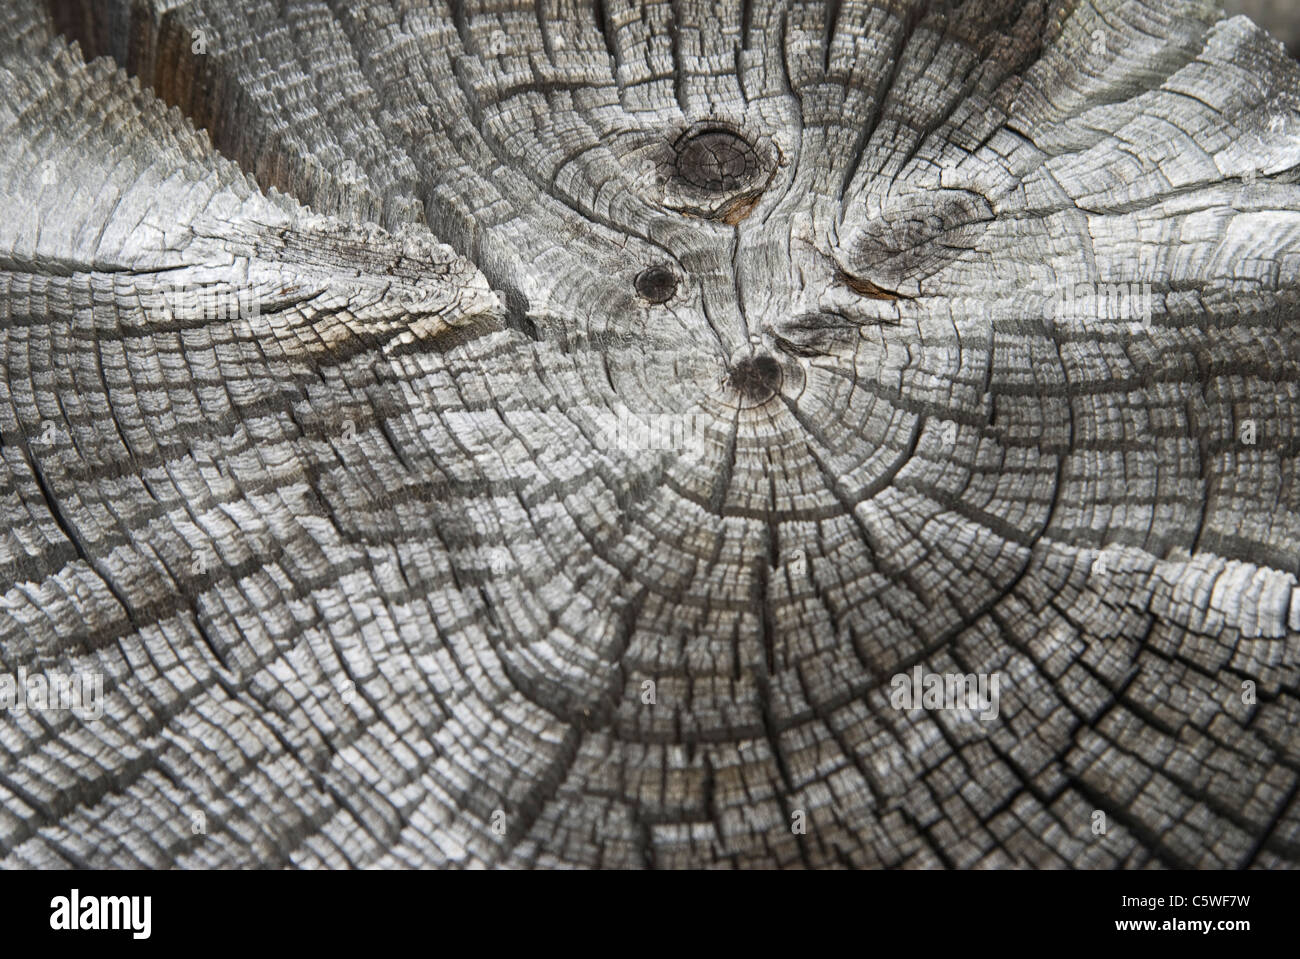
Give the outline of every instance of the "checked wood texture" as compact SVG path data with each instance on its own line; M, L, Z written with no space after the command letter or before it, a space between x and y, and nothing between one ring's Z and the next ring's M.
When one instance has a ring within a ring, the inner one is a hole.
M102 719L46 710L0 716L0 866L1291 867L1300 860L1300 66L1254 24L1196 0L840 0L831 3L352 0L2 0L0 21L0 660L5 670L100 671L106 679ZM914 668L1001 676L999 715L891 708L891 677ZM1112 282L1149 287L1150 321L1128 318L1049 306L1059 291ZM662 449L609 441L609 418L628 412L692 425L697 443Z

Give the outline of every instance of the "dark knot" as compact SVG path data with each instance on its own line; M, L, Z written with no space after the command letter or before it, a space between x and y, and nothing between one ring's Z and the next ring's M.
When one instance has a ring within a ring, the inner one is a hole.
M654 265L640 272L633 283L639 295L648 301L657 304L666 302L675 294L677 287L677 278L671 268L661 265Z
M776 394L782 383L782 368L775 358L766 354L743 358L734 365L729 376L729 385L746 399L755 402L761 402Z
M700 189L715 193L732 191L748 184L754 179L760 164L754 149L744 138L729 130L714 128L689 135L677 144L676 173L685 181Z

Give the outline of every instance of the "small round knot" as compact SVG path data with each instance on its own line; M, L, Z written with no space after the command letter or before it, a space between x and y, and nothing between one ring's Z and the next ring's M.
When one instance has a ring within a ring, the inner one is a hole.
M760 164L754 149L744 138L727 129L707 129L688 136L677 144L676 173L685 181L700 189L716 193L728 192L749 184L758 172Z
M651 303L663 303L672 298L676 291L678 283L676 276L672 269L663 265L655 265L644 270L636 277L634 284L638 294Z
M761 402L773 396L781 387L783 376L781 366L775 358L766 354L743 358L732 368L729 378L729 385L746 399L755 402Z

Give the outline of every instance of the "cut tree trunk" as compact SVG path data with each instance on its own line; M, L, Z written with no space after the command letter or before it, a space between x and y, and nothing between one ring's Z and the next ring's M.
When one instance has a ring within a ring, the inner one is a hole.
M0 674L102 679L102 697L78 709L16 708L0 717L0 866L356 865L1282 867L1300 862L1300 69L1263 30L1197 0L841 0L832 3L351 0L0 0ZM906 698L933 677L965 677L988 697Z

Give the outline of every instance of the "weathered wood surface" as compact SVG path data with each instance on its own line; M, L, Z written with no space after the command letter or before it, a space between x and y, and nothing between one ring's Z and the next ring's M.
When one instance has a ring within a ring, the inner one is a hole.
M0 8L0 650L4 669L103 673L103 718L39 709L0 717L0 865L24 865L1289 866L1300 862L1300 322L1300 70L1265 32L1204 2L550 2L58 0L46 10L8 0ZM891 677L923 670L1001 677L999 715L891 706ZM693 430L673 449L639 449L608 422L622 410ZM1104 312L1077 284L1150 284L1150 322Z

